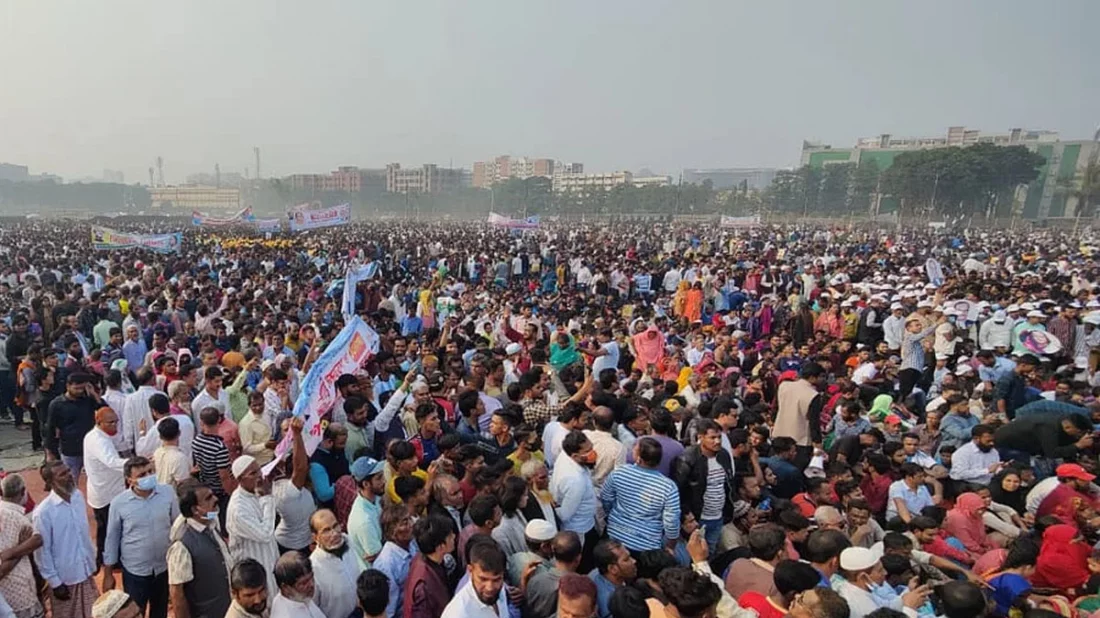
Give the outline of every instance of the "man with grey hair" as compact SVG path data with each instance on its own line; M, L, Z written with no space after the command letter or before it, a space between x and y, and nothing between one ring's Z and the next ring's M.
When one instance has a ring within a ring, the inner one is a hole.
M815 510L813 519L817 525L818 529L833 529L844 533L846 523L845 519L835 507L828 505L817 506Z
M313 600L315 589L314 575L310 559L298 551L288 551L280 557L274 566L274 577L278 590L271 606L271 618L327 618Z
M31 522L25 513L27 494L24 480L19 474L13 473L4 477L0 484L3 500L0 504L0 552L8 556L7 561L16 562L9 574L0 580L0 592L10 605L18 618L39 618L44 616L44 610L35 592L35 582L30 557L34 550L42 546L42 538L35 533Z

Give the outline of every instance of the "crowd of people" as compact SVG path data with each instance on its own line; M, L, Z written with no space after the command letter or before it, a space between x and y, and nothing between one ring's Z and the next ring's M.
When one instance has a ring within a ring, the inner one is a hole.
M1100 270L1089 242L1050 230L1027 235L975 230L891 230L794 226L734 230L663 222L549 225L520 233L472 224L374 221L272 239L229 229L187 231L179 253L90 249L86 224L36 220L0 226L0 413L43 454L40 489L12 471L0 483L0 617L163 618L460 618L704 618L1077 617L1100 609L1100 492L1094 436L1100 413ZM379 335L379 349L358 369L335 377L336 403L315 424L294 413L307 375L350 318L342 309L346 271L374 261L378 273L347 291L355 312ZM130 231L157 231L166 225L129 222Z

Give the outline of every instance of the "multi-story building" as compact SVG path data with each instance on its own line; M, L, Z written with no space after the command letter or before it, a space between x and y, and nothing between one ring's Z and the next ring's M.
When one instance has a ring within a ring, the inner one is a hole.
M24 182L29 180L29 170L28 166L5 163L0 163L0 180L16 182Z
M660 187L665 187L671 185L671 177L666 175L662 176L658 175L652 176L637 176L633 177L632 184L636 187L647 187L651 186Z
M683 182L693 184L702 184L705 180L710 180L714 189L729 189L739 187L744 181L750 190L760 191L770 186L778 170L774 168L720 168L718 169L684 169L683 174Z
M239 188L220 188L208 186L166 186L148 188L153 208L176 210L180 214L190 214L191 210L208 211L236 211L241 205Z
M466 171L459 168L443 168L433 164L425 164L418 168L402 168L399 163L393 163L386 166L386 191L392 193L438 193L462 188L468 180Z
M988 143L1006 146L1021 145L1045 158L1036 180L1020 188L1016 194L1017 210L1023 218L1040 220L1075 216L1077 200L1073 195L1075 185L1079 187L1088 164L1100 161L1100 142L1093 140L1061 141L1054 131L1013 129L1005 133L985 133L960 127L950 127L946 136L907 138L899 138L886 134L873 138L859 139L854 148L836 148L823 144L803 142L801 164L819 168L832 164L874 162L881 172L890 167L898 155L908 151Z
M596 190L609 190L617 185L633 184L633 174L628 171L624 171L601 173L586 173L582 172L576 173L567 173L555 174L553 181L553 192L573 192L586 193Z
M524 179L537 176L552 178L555 167L554 159L500 156L490 160L475 162L473 168L472 186L479 188L487 188L511 178L517 178Z
M373 188L380 189L385 186L386 171L382 169L368 169L351 166L342 166L328 174L295 174L284 179L293 189L302 190L356 193Z

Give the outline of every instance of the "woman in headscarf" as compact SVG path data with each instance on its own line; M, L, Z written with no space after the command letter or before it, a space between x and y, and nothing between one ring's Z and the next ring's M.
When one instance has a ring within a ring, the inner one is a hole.
M893 399L891 395L887 394L879 394L873 401L871 409L868 414L869 419L873 422L884 422L885 418L893 413L892 407L893 403Z
M993 502L1010 507L1021 517L1026 515L1026 492L1021 487L1020 473L1015 468L1007 468L993 477L989 485L990 495Z
M982 516L987 510L984 500L977 494L972 492L960 494L956 500L955 507L947 513L943 526L944 531L949 535L959 540L975 560L995 548L987 534Z
M632 336L635 358L635 367L645 372L649 366L659 366L665 354L665 337L656 325L650 325L647 329Z
M702 316L704 296L701 282L697 281L686 291L686 297L684 315L691 324L701 320Z
M676 317L680 317L684 316L687 302L687 295L690 285L686 280L681 280L673 297L672 308L673 315Z
M1077 596L1090 577L1092 570L1089 563L1091 547L1080 535L1076 527L1064 523L1048 527L1043 533L1042 544L1035 571L1032 577L1032 584L1037 587L1052 588L1062 591L1072 597Z
M834 304L826 306L815 322L814 328L815 332L825 332L832 339L841 339L843 335L844 321L839 312L839 306Z
M992 501L990 487L981 487L976 492L983 500L987 511L981 516L987 529L990 542L997 547L1005 547L1011 541L1019 537L1028 527L1022 518L1011 507Z

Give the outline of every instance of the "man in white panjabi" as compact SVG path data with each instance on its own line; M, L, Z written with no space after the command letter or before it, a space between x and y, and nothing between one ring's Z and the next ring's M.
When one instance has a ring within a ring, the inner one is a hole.
M229 549L235 563L247 558L253 558L262 565L268 575L269 590L278 590L274 578L274 566L280 555L274 534L276 522L275 501L270 494L271 481L262 477L260 467L252 456L242 455L233 462L231 470L239 485L230 498L227 509L226 528L230 538Z

